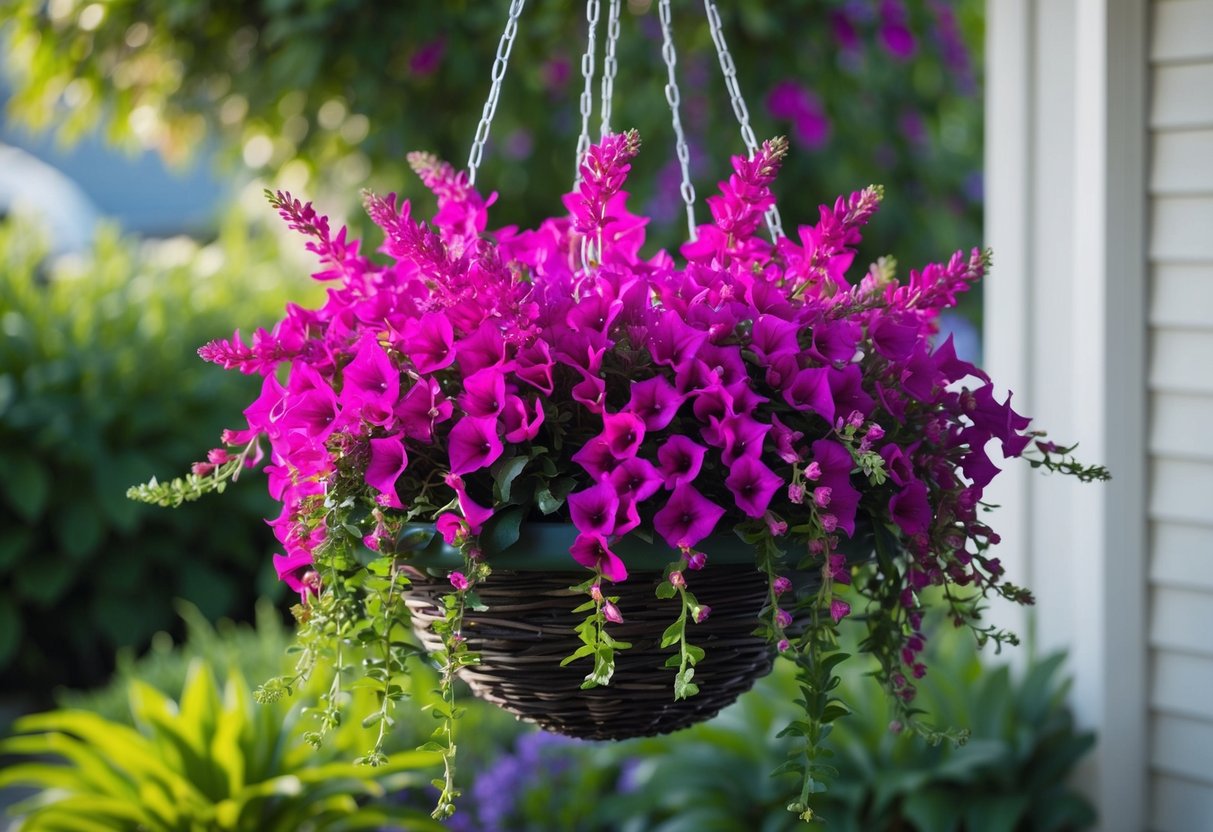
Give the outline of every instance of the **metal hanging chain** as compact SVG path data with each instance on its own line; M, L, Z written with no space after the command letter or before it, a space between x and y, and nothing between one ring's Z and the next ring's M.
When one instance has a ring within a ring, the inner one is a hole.
M475 134L467 165L469 186L474 185L478 168L482 159L484 147L488 138L491 124L499 99L501 84L507 68L508 60L517 31L518 20L526 0L511 0L507 22L498 45L496 56L492 69L490 91L482 111L482 115Z
M581 67L584 80L584 88L580 98L580 111L582 119L581 130L576 148L576 168L574 180L574 190L578 187L582 181L581 166L583 159L590 146L589 126L593 102L593 85L595 50L595 35L600 12L599 0L587 0L586 11L587 25L587 42L586 51L582 58Z
M616 49L620 31L620 14L621 0L610 0L607 23L607 34L601 91L601 116L600 139L605 139L610 132L610 124L614 82L617 71Z
M679 114L680 94L676 78L676 54L672 34L670 10L670 0L659 0L659 15L663 37L662 54L667 69L668 81L665 87L665 96L671 112L671 120L676 142L676 153L681 171L681 183L680 192L686 207L689 240L693 241L697 239L696 226L694 212L695 190L690 178L689 161L689 151Z
M705 11L709 24L712 39L715 45L734 113L739 123L742 138L750 157L753 158L758 149L758 143L749 122L749 112L740 90L736 75L736 66L725 41L719 13L713 0L704 0ZM766 223L773 242L784 236L778 208L773 204L765 214Z

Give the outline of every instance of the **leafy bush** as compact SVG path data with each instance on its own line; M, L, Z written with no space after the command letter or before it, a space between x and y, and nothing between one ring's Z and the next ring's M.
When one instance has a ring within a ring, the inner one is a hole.
M186 467L255 391L257 379L231 379L197 359L196 348L232 326L234 320L265 322L282 306L285 293L276 244L266 235L251 235L239 217L232 216L215 244L203 245L180 239L138 246L106 230L86 258L47 265L31 229L6 225L0 227L0 529L0 689L40 694L55 684L95 683L106 672L115 646L144 644L154 631L172 624L172 597L189 598L209 617L251 609L261 574L264 588L274 587L268 554L272 538L261 519L272 505L259 484L236 489L217 516L213 506L192 506L171 514L126 500L125 488L156 473Z
M420 149L460 163L466 158L488 88L493 57L506 15L507 1L416 4L381 0L250 3L234 0L93 4L0 0L9 9L14 118L74 136L104 124L110 136L181 158L212 134L222 138L229 155L264 171L275 186L317 194L324 181L353 198L362 186L394 191L408 181L403 154ZM740 0L720 5L726 37L759 139L787 133L793 142L780 202L793 217L811 214L817 198L880 183L906 198L887 207L871 231L871 252L899 250L913 263L979 240L980 220L982 0ZM580 5L529 3L523 11L491 138L483 181L503 195L499 219L531 228L551 211L572 181L586 21ZM666 105L657 2L626 2L622 11L613 127L638 128L650 147L635 179L641 212L655 219L650 238L666 246L684 232L670 115ZM743 148L700 3L672 4L684 125L691 143L690 163L702 193L729 156ZM600 78L609 4L604 1L597 33ZM597 137L598 112L590 122Z
M389 764L378 767L355 765L348 760L371 744L374 730L355 725L334 730L324 748L315 751L301 741L310 720L303 719L302 706L279 703L257 705L241 673L232 670L221 691L209 663L194 659L178 702L138 679L129 683L130 712L135 728L83 710L63 710L23 717L15 725L16 735L0 743L0 754L59 758L61 764L29 760L0 771L0 788L29 784L42 790L9 811L21 819L13 829L138 829L153 832L200 829L224 832L283 832L365 829L405 821L411 830L443 829L423 812L405 807L366 807L367 800L427 780L426 769L438 761L435 755L413 752L396 753ZM355 691L353 697L374 697L372 693Z
M1093 735L1077 731L1063 700L1068 684L1060 678L1061 655L1033 663L1021 678L1013 678L1006 667L984 671L968 634L957 631L937 635L929 674L922 682L916 703L944 723L972 728L972 737L964 746L930 746L917 739L890 731L888 706L862 668L845 665L842 695L858 712L837 722L831 740L839 775L821 799L819 812L831 829L868 832L1069 832L1087 828L1095 821L1091 805L1064 784L1076 763L1093 746ZM676 832L727 830L791 830L804 827L784 809L791 785L767 773L785 758L789 745L775 735L794 715L786 704L796 684L786 662L779 662L776 671L714 720L668 737L605 745L534 734L521 736L513 750L478 772L463 809L451 826L470 832L504 832L529 829Z

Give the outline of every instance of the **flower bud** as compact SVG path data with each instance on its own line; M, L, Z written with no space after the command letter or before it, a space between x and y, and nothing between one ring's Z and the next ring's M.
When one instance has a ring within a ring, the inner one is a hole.
M704 552L694 551L689 553L686 559L688 569L695 571L703 569L706 564L707 557Z
M452 571L448 577L449 581L454 589L458 591L464 591L468 589L469 583L465 575L459 571Z
M778 576L772 583L772 589L776 596L781 596L792 588L792 583L789 578L782 576Z
M624 619L618 607L610 601L606 601L603 605L603 613L606 620L616 624L623 623Z
M676 570L670 573L669 578L670 583L675 587L681 589L686 587L686 582L682 572L680 570Z
M701 623L708 619L711 613L711 607L708 605L701 605L692 609L693 620L697 623Z

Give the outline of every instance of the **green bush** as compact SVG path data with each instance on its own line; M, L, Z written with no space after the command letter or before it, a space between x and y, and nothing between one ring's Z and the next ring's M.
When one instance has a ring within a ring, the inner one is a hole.
M367 807L368 802L389 792L426 782L438 762L437 755L398 751L387 765L374 767L352 764L353 756L369 747L375 730L349 724L331 732L325 745L316 751L302 741L310 723L300 705L283 702L255 705L252 691L238 671L230 672L221 690L210 664L194 659L177 702L137 678L128 684L132 727L84 710L63 710L23 717L15 725L16 735L0 743L0 753L34 758L0 771L0 787L33 786L41 790L9 810L19 818L13 830L114 830L244 832L283 832L367 829L400 822L415 830L443 830L425 811L401 807ZM354 698L374 699L373 693L354 690Z
M984 671L967 631L939 632L929 653L931 670L921 682L917 704L943 724L972 729L972 736L963 746L929 746L920 739L891 732L887 704L858 661L845 663L842 696L857 712L837 722L831 740L839 775L819 801L819 813L831 829L847 832L1068 832L1087 828L1095 822L1092 807L1066 784L1067 777L1095 740L1077 729L1063 700L1068 684L1061 677L1061 655L1033 663L1021 678L1013 678L1006 666ZM471 777L459 828L468 832L506 832L532 829L629 832L772 832L804 827L785 807L796 784L767 774L784 760L789 745L776 735L796 715L789 706L796 684L784 661L775 672L716 719L671 736L606 745L534 734L521 737L514 749Z
M130 502L124 494L131 484L186 467L228 427L257 389L258 379L237 377L200 361L195 350L206 341L229 334L236 321L269 321L280 311L287 291L275 242L266 235L253 235L233 216L216 242L204 246L182 239L138 245L106 230L88 256L47 264L30 228L0 225L0 530L0 689L40 696L54 684L93 684L105 676L117 646L144 645L152 633L173 623L172 598L188 598L209 617L251 610L253 600L274 585L269 553L273 539L262 519L273 509L262 483L242 483L222 506L195 504L173 513ZM297 270L290 293L307 292L306 264Z

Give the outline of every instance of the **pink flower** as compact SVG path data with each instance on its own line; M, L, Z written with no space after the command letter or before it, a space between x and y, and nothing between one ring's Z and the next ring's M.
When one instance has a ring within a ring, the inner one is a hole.
M612 623L620 624L624 623L624 619L617 605L608 600L603 602L603 613L606 620Z
M616 582L626 580L628 573L626 567L620 558L608 548L604 536L594 533L579 534L570 550L573 559L587 568L596 569L609 580Z
M785 610L781 609L777 609L775 615L775 621L777 626L781 629L786 629L791 626L793 622L793 618L791 614Z
M595 535L606 537L614 533L616 517L619 507L619 496L613 485L603 481L587 489L570 494L567 499L573 523L582 535Z
M783 479L774 473L755 456L741 456L734 461L725 483L734 496L736 504L748 517L762 518L774 495L784 483Z
M836 624L849 614L851 610L850 604L839 599L832 599L830 607L830 616Z
M792 583L787 577L779 576L772 583L772 589L776 596L780 596L792 588Z
M627 411L613 414L603 414L604 427L602 437L613 455L620 460L635 456L636 453L644 439L646 430L644 421L636 414Z
M451 465L451 472L455 474L466 474L488 466L500 456L503 451L503 446L497 432L499 422L493 417L464 417L458 421L452 429L449 436L449 454Z
M469 582L465 575L459 571L452 571L448 577L450 583L454 589L461 592L466 591L469 587Z
M681 485L676 487L666 504L654 517L654 527L672 548L692 547L713 532L718 521L724 513L724 509L708 500L691 485Z
M401 433L382 438L374 438L370 440L371 452L365 475L366 482L381 493L376 500L382 505L397 509L404 508L396 492L396 481L408 465L408 459L401 438Z
M699 475L707 450L689 438L676 434L658 448L658 456L661 471L665 478L665 488L671 489L690 484Z
M702 623L707 620L710 616L712 609L709 605L703 604L693 608L692 613L692 617L695 623Z

